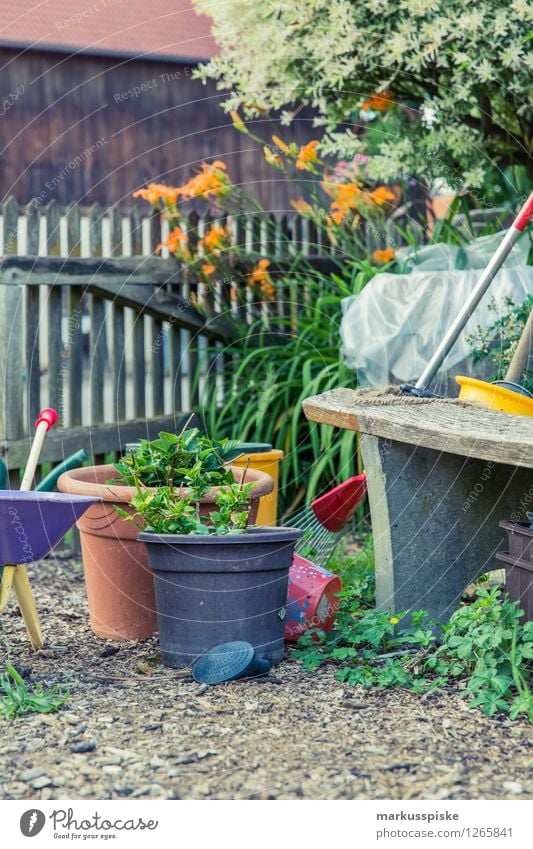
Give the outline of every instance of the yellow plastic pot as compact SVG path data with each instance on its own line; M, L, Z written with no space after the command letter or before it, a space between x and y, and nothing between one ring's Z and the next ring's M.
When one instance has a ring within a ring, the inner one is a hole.
M278 488L279 482L279 464L284 455L283 451L274 449L268 451L260 452L245 453L232 461L233 465L244 467L249 459L249 467L266 473L272 477L274 481L274 486L272 491L266 495L260 498L258 511L256 520L256 524L260 526L275 526L277 522Z
M510 414L526 416L533 416L533 398L521 394L489 382L463 376L456 376L456 381L461 387L459 395L460 399L481 403L485 406Z

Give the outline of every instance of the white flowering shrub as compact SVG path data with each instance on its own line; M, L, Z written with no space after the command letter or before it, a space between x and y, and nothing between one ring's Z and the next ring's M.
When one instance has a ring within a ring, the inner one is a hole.
M194 0L197 10L211 16L220 52L200 73L217 79L220 88L229 90L225 106L229 111L242 107L246 115L258 115L264 110L282 110L282 121L289 125L301 104L313 106L317 114L316 124L325 127L321 151L347 157L360 152L372 152L371 175L378 180L394 179L400 171L422 178L444 173L467 188L480 186L488 166L524 165L533 176L533 88L530 83L533 69L533 4L526 0L348 0ZM364 135L355 131L366 120L375 129Z

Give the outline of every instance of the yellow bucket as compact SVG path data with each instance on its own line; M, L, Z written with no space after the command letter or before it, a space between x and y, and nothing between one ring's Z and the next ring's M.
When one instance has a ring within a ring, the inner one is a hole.
M463 376L456 376L456 381L461 387L459 395L459 399L483 403L484 406L510 414L526 416L533 416L533 398L491 383Z
M256 469L267 473L274 479L274 487L272 492L260 498L259 508L256 520L256 524L262 526L275 526L277 522L277 511L279 476L279 464L284 455L283 451L275 449L263 452L246 453L231 462L232 464L242 467L246 466L248 459L250 468Z

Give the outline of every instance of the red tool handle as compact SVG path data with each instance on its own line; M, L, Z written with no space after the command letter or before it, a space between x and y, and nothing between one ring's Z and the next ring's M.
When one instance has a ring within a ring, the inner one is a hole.
M514 221L512 226L519 231L523 231L533 217L533 192L532 192L518 214Z
M332 532L338 532L343 529L353 516L358 505L366 493L366 474L362 473L349 479L312 502L311 507L317 519L324 528Z
M51 408L44 408L40 413L38 418L35 423L36 429L41 423L45 422L47 425L47 431L56 424L59 418L57 411Z

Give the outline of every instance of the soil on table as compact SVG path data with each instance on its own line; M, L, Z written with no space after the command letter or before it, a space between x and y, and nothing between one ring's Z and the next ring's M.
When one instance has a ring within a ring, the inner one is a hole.
M22 716L11 723L0 718L0 780L3 799L101 799L112 798L197 799L416 799L533 798L533 728L523 721L513 722L502 716L490 719L470 709L454 691L423 697L400 690L367 690L339 685L331 667L309 673L289 658L264 679L206 688L195 683L189 672L167 669L159 663L157 637L138 643L111 643L90 632L81 566L71 561L51 558L30 568L47 644L45 650L32 654L18 610L13 602L1 619L2 661L8 656L29 683L59 684L71 690L70 700L58 714Z

